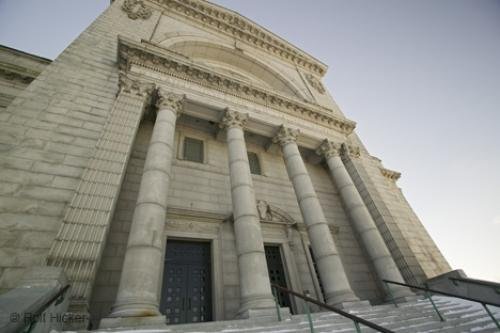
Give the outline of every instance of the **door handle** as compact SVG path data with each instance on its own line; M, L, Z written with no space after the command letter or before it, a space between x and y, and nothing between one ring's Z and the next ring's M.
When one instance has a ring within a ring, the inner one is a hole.
M185 310L185 298L182 298L182 310Z
M191 297L189 297L188 300L188 310L191 310Z

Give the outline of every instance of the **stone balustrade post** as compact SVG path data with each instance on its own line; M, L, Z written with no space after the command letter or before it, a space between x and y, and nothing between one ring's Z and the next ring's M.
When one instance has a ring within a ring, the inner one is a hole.
M296 141L299 131L282 126L273 140L276 143L280 143L288 175L293 185L303 219L306 226L321 280L324 289L326 302L331 305L345 305L350 302L360 302L352 290L336 247L327 222L308 173L299 151Z
M159 316L159 297L161 285L160 279L163 268L163 257L165 249L164 228L166 220L167 198L170 180L176 118L182 107L182 96L160 91L157 103L158 111L145 161L144 168L131 227L116 301L109 317L150 317Z
M275 305L270 285L262 235L247 153L243 127L249 115L227 109L222 119L220 126L226 128L229 162L229 166L235 235L238 261L240 284L240 304L239 317L245 318L253 316L252 310L267 309L274 311Z
M341 146L325 139L316 152L325 158L334 183L340 193L343 203L351 222L359 236L380 280L385 279L403 283L405 282L383 239L378 230L376 225L352 180L340 156L340 152ZM390 286L392 294L395 298L399 298L414 295L407 288L395 285ZM387 295L387 291L384 282L382 285Z

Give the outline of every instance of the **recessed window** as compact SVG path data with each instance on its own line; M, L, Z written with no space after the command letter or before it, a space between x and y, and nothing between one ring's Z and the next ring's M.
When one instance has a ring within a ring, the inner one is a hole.
M184 159L190 161L201 163L203 163L204 159L204 152L203 141L201 140L196 139L187 137L184 138L183 157Z
M250 169L250 171L252 174L261 175L261 169L258 157L256 153L252 152L248 152L248 157Z

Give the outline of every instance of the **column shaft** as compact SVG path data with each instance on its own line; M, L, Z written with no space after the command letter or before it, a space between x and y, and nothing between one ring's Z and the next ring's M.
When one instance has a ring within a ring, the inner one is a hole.
M325 153L326 161L333 180L339 192L352 224L357 232L366 251L372 262L378 276L381 280L385 279L404 283L404 280L373 220L350 176L336 148L330 147L331 149ZM412 294L406 288L394 285L392 285L391 289L395 297L408 296ZM328 142L322 145L334 145Z
M322 284L325 292L325 298L327 303L333 305L349 302L359 301L352 290L336 247L327 222L313 186L295 140L277 139L281 144L287 171L293 185L305 225L306 224L309 237ZM287 128L283 128L279 131L286 132Z
M177 110L170 105L161 105L157 115L146 158L137 201L134 213L123 266L117 298L110 317L140 317L160 315L158 297L161 286L160 279L163 268L163 255L165 243L164 236L164 229L166 218L167 197L169 185L172 159L176 117Z
M250 310L266 308L273 308L275 305L271 290L262 236L255 198L242 125L246 118L243 114L228 110L223 118L223 125L227 127L227 138L229 161L229 166L235 235L238 260L240 283L240 295L241 301L239 315L248 318Z

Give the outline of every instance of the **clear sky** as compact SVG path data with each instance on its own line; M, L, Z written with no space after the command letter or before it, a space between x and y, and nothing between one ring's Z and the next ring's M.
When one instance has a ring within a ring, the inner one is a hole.
M236 11L264 26L327 64L329 68L324 81L346 116L358 123L357 131L372 155L382 158L385 167L403 172L399 184L413 208L453 268L463 268L470 277L500 281L500 0L421 0L417 1L401 0L301 0L215 0L214 2ZM0 0L0 43L9 46L53 59L109 4L109 0L50 0Z

